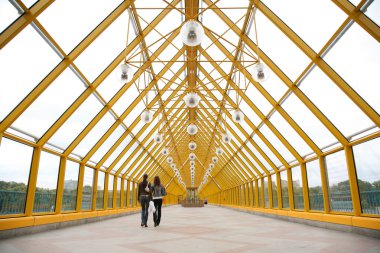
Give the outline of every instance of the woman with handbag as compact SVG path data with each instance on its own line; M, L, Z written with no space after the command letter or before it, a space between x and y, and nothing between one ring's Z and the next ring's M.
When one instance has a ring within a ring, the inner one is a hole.
M166 196L167 195L165 187L161 184L159 176L155 176L154 181L152 188L153 200L156 211L153 214L155 228L157 226L159 226L161 218L161 209L164 196Z
M138 199L140 203L142 208L141 215L141 227L146 226L144 227L149 227L147 226L148 214L149 202L151 199L151 185L148 181L148 176L149 175L145 174L143 176L143 181L139 183L138 188Z

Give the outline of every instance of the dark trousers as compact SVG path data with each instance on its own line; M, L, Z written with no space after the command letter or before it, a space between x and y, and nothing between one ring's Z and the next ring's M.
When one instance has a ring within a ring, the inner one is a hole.
M159 225L160 224L161 216L162 199L154 199L153 202L154 200L155 209L156 207L156 212L153 213L153 216L155 224Z
M141 195L140 198L140 203L142 208L141 215L141 223L145 225L147 224L148 218L148 212L150 197L147 195Z

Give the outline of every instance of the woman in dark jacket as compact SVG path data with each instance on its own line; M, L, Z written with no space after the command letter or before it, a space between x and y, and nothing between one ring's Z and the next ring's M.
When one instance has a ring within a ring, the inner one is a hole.
M161 210L163 199L163 197L167 195L165 188L160 182L160 180L159 176L155 176L154 181L154 183L151 189L152 189L153 199L156 211L156 212L153 213L154 222L155 226L159 226L161 218Z
M149 175L145 174L143 176L143 181L139 183L138 188L138 199L140 203L142 208L141 217L141 226L144 227L142 226L149 227L147 226L148 214L149 202L151 199L151 185L148 181L148 176Z

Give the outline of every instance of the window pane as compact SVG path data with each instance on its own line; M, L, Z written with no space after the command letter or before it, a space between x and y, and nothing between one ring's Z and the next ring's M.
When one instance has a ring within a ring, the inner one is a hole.
M37 178L37 184L34 203L33 212L55 212L56 193L58 176L60 159L58 156L46 152L42 152L41 154Z
M262 186L261 179L258 179L258 199L259 207L263 207L262 191Z
M74 210L76 209L77 193L78 180L79 170L79 164L68 160L66 163L65 178L64 183L64 187L62 203L62 211L69 211Z
M107 208L113 208L113 196L114 188L113 190L114 182L114 177L113 175L109 175L108 188L108 201Z
M356 168L358 180L358 184L360 193L362 212L368 214L380 214L380 137L353 147Z
M281 185L282 203L282 207L285 208L289 208L289 198L288 189L288 185L287 170L280 172L281 181Z
M328 177L329 189L329 194L330 206L332 211L347 212L352 212L353 210L351 196L350 187L347 168L344 151L340 151L326 157L326 165Z
M253 206L257 206L255 205L257 204L255 196L256 192L256 182L254 179L252 182L252 188L253 186L252 192L253 194L251 198L253 202Z
M0 1L0 33L4 31L9 25L19 17L22 13L18 12L18 10L9 2L11 1Z
M297 209L304 209L303 191L302 178L301 170L300 166L297 166L291 169L292 173L293 192L294 200L294 208Z
M24 29L10 42L3 48L1 49L0 60L0 67L1 71L0 80L0 120L2 120L14 107L18 105L23 98L38 85L37 84L59 63L60 59L57 55L38 33L30 25ZM28 46L24 46L26 41L28 42ZM30 66L38 66L37 68Z
M320 210L320 211L324 210L323 194L322 187L322 182L320 169L319 164L319 160L316 160L309 162L306 164L309 193L309 197L310 209L313 210Z
M273 208L277 208L278 206L278 198L277 181L276 174L275 174L271 176L272 186L272 200Z
M270 204L269 206L269 198L268 189L269 191L268 186L268 177L265 177L264 180L264 197L265 201L264 203L264 207L269 208Z
M372 2L365 13L368 17L372 19L379 27L380 25L380 17L379 13L380 7L380 1L376 0Z
M101 171L98 171L98 175L97 190L97 197L96 208L99 209L103 209L104 207L104 191L105 177L105 173Z
M93 187L94 175L94 171L92 168L86 167L85 166L84 175L83 187L82 196L82 210L91 210L92 206Z
M119 177L117 177L117 194L116 207L118 208L120 207L121 191L121 178Z
M24 213L25 204L31 163L33 150L31 147L10 140L6 138L3 138L0 147L0 182L0 215L15 214Z
M125 198L123 206L126 207L128 207L128 203L127 205L128 201L127 202L128 198L127 193L128 181L126 180L124 180L124 190L123 188L124 192L124 196Z

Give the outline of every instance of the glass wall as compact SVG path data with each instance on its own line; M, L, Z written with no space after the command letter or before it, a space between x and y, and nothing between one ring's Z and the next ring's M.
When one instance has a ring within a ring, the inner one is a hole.
M84 170L84 177L82 195L82 210L91 210L92 206L93 189L94 175L94 171L93 169L86 166Z
M108 188L108 195L107 208L112 208L113 206L113 192L114 176L110 174L109 173Z
M354 156L358 182L362 212L366 214L373 214L380 215L380 137L353 147Z
M120 207L121 191L121 178L119 177L117 177L117 194L116 207L118 208Z
M324 204L322 186L322 181L320 168L319 164L319 160L316 160L306 163L307 176L308 184L308 189L310 208L312 210L318 210L323 211L324 209Z
M39 167L38 171L36 188L35 197L34 201L33 212L54 212L55 210L56 195L59 167L60 159L58 156L45 152L41 152Z
M130 196L129 196L130 198L129 202L129 206L132 207L133 205L133 194L134 196L133 187L134 183L132 182L130 182Z
M64 188L62 202L62 211L72 211L76 209L77 193L78 182L79 168L79 164L68 160L66 162L66 166L64 184Z
M304 207L303 190L302 179L301 166L296 166L291 169L292 173L293 192L294 206L295 209L302 209L303 211Z
M126 198L128 198L127 193L128 181L126 180L124 180L124 196L125 200L123 206L126 207L127 207L128 200L127 202L128 199Z
M326 164L327 178L328 176L329 196L330 206L332 211L343 212L351 212L353 211L349 180L348 179L348 174L345 155L344 151L340 151L325 157Z
M17 214L24 213L29 176L32 157L33 152L33 148L10 140L6 138L2 138L0 148L0 215Z
M252 184L253 189L252 187L252 193L253 193L251 198L253 203L253 206L256 206L257 203L256 202L255 193L256 195L256 181L254 180L253 179Z
M272 188L272 202L273 208L277 208L278 206L278 193L276 179L276 174L274 174L271 176Z
M259 207L263 207L262 191L262 184L261 179L258 179L258 201Z
M264 189L263 187L264 193L264 207L265 207L269 208L270 206L269 201L269 197L268 190L269 192L268 181L268 177L265 177L264 180Z
M97 189L97 196L96 205L96 209L104 209L104 195L105 177L105 173L99 170L98 172Z
M281 172L280 171L281 184L280 182L281 186L282 202L282 207L285 208L289 208L289 201L288 184L287 171L285 170Z

